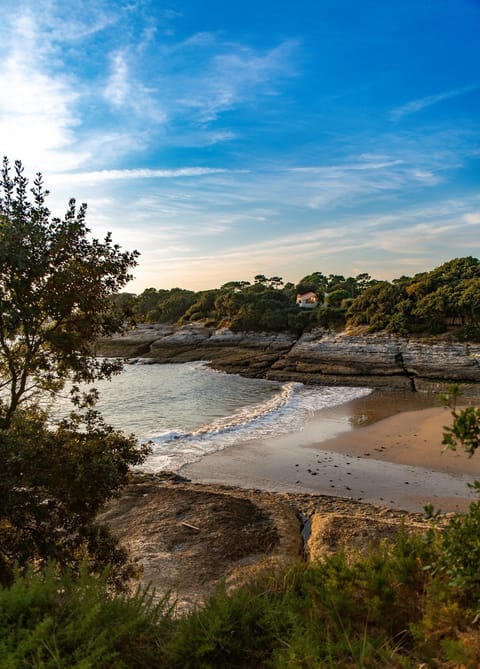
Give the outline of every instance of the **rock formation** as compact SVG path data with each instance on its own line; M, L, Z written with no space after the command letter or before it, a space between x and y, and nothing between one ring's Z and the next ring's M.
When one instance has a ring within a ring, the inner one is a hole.
M230 591L253 579L302 560L317 560L342 549L348 556L365 552L382 541L393 541L401 527L411 531L425 531L430 525L423 515L373 506L349 499L289 493L278 493L190 483L186 479L161 473L156 475L138 475L124 490L120 498L109 503L99 519L106 523L142 568L141 583L154 587L158 598L170 592L179 613L190 611L205 602L222 580Z
M279 333L237 333L224 328L216 330L201 326L190 325L179 328L157 324L142 325L125 335L102 339L98 343L98 355L138 358L157 363L207 360L216 369L251 377L264 377L274 380L288 380L325 385L354 385L399 390L415 390L437 392L452 383L461 383L464 394L480 395L480 344L404 338L395 335L377 334L353 335L347 332L335 333L319 330L307 333L297 339L291 334Z

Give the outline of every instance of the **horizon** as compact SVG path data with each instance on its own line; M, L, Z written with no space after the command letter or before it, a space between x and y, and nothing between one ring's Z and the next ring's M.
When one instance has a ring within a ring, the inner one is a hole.
M125 290L139 295L146 287L209 290L231 281L276 275L293 284L314 271L351 276L366 272L379 281L431 270L454 257L479 256L480 194L480 86L478 42L480 6L475 0L388 3L324 0L299 6L283 1L226 6L217 0L164 2L85 0L66 11L58 0L21 0L15 9L0 0L4 23L0 55L0 134L2 155L21 160L30 181L40 171L51 194L47 205L61 217L71 196L88 204L87 225L98 238L111 231L115 243L141 252L134 279Z

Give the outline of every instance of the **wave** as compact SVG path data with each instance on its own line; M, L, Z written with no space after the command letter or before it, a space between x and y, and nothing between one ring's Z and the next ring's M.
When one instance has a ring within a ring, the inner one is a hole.
M301 430L310 416L320 409L341 404L366 395L372 391L368 388L336 387L319 387L305 386L300 383L289 382L280 386L278 392L272 397L258 404L245 407L229 416L214 421L191 431L168 430L151 437L152 453L141 468L150 471L158 471L163 469L178 470L184 465L198 460L206 454L225 449L231 445L255 439L262 439L281 434L291 433Z
M255 422L272 414L279 411L291 401L295 387L301 387L303 384L295 383L287 383L282 386L281 391L272 398L259 404L245 407L231 415L217 420L209 424L204 425L197 429L190 432L185 432L174 430L165 432L161 435L152 438L152 441L167 443L170 441L176 441L180 439L209 439L213 436L240 429L244 429Z

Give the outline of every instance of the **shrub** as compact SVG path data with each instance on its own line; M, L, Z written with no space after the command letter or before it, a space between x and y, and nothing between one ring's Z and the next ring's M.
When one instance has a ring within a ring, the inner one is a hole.
M169 623L171 611L165 599L156 604L151 593L138 591L134 596L112 596L107 586L107 576L91 577L84 568L78 579L56 573L55 566L51 565L43 573L35 573L31 570L22 576L18 575L11 587L0 589L0 666L5 669L57 669L62 666L71 669L147 669L163 666L163 648L170 629Z

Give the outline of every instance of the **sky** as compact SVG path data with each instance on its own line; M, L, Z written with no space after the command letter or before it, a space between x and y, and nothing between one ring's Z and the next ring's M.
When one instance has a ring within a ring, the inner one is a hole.
M48 203L54 215L63 215L69 198L88 203L87 223L96 238L112 232L114 242L141 253L129 291L139 293L147 287L209 289L234 280L253 281L254 275L278 276L295 283L313 271L353 276L365 272L380 280L427 271L454 257L480 254L480 0L240 0L231 3L226 0L77 0L71 4L53 0L0 0L0 153L22 161L30 178L40 171L51 193Z

